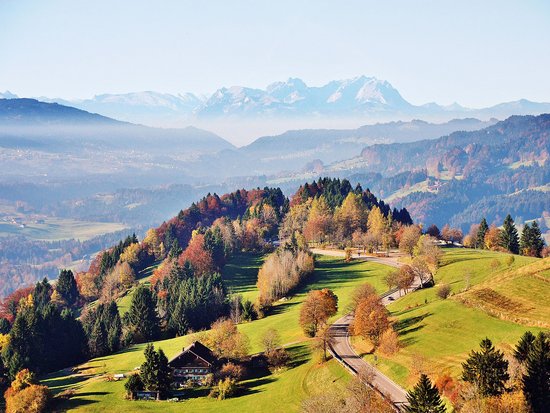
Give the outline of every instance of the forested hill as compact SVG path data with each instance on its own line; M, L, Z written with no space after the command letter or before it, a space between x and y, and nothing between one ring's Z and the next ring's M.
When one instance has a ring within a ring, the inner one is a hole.
M407 210L392 211L367 190L363 191L360 186L353 188L347 180L325 178L305 185L289 201L279 188L240 190L221 196L209 194L157 228L151 228L140 242L134 234L96 255L87 271L76 273L64 269L53 285L46 279L33 286L18 289L0 303L0 328L3 333L9 333L11 339L3 349L1 360L11 380L19 370L26 368L40 374L70 366L86 358L110 354L130 344L150 341L160 337L173 337L206 328L217 319L229 315L231 303L221 273L226 261L234 254L242 251L269 252L275 248L273 240L279 238L282 242L281 250L290 257L288 261L304 267L286 285L285 294L298 285L300 277L312 271L313 259L307 249L307 243L328 240L336 245L345 245L367 236L367 228L378 235L370 240L376 244L396 247L400 231L411 223ZM254 311L260 313L274 295L270 283L280 284L279 280L266 279L260 290L266 299L254 305ZM126 295L133 290L130 308L121 319L116 302ZM139 283L146 272L150 275L150 289ZM252 303L243 303L248 309L252 312ZM51 334L51 331L63 331L67 334ZM74 314L81 314L75 321Z
M321 174L335 174L359 181L375 189L380 196L395 207L406 206L415 221L442 225L447 222L467 230L470 224L477 223L484 216L491 222L498 223L510 212L518 222L539 218L544 227L542 216L550 211L550 198L548 194L550 179L550 114L536 116L513 116L494 125L478 131L456 132L438 139L407 143L368 146L363 150L360 156L322 169Z

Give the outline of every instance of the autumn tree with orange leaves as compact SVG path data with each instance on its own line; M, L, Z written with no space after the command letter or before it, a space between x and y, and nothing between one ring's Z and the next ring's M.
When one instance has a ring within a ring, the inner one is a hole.
M338 299L331 289L323 289L321 290L313 290L308 293L300 312L300 324L306 335L314 338L320 330L327 322L329 318L337 313L338 307Z

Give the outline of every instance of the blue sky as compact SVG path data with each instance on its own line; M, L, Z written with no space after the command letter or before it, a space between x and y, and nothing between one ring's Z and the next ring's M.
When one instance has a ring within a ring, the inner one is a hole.
M363 74L388 80L412 103L419 104L431 101L446 104L456 101L464 105L477 107L523 98L539 101L550 101L550 2L546 1L252 1L50 1L0 0L0 91L9 90L21 96L89 97L95 94L151 90L172 93L186 92L209 93L222 86L240 85L263 87L272 82L298 76L311 85L321 85L331 80L352 77Z

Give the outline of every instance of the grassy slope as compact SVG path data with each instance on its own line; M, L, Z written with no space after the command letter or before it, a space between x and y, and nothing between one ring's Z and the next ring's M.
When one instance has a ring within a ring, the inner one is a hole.
M303 335L298 324L299 305L309 289L332 288L340 299L340 314L344 313L354 287L364 282L370 282L380 291L385 290L382 279L392 269L381 265L358 262L344 264L341 259L322 257L317 262L317 268L305 287L289 300L277 304L272 313L263 319L238 326L250 338L251 354L261 350L260 340L263 333L270 328L275 328L280 332L283 343L289 344L289 350L293 353L294 367L284 372L245 382L245 395L220 402L203 397L189 399L181 403L130 402L122 400L124 382L106 382L102 375L127 372L142 363L144 345L136 345L121 353L92 360L81 366L81 376L59 371L44 382L57 391L74 388L77 396L61 407L73 408L77 411L102 412L112 410L139 411L181 411L187 409L198 412L218 412L251 411L289 412L298 411L302 400L312 394L325 390L330 386L342 386L350 377L334 360L320 366L313 360L307 339ZM242 254L228 264L224 276L227 280L230 290L240 292L253 298L255 292L256 270L261 263L261 258ZM154 343L171 357L192 340L191 335Z
M471 287L509 272L505 266L506 254L457 249L448 251L443 258L443 264L436 276L436 283L450 283L454 295L445 301L436 297L436 288L417 291L388 306L397 321L403 348L395 355L389 358L378 355L378 367L403 386L410 387L417 379L413 366L417 365L435 378L442 372L447 372L454 376L459 376L462 363L470 350L477 348L481 339L488 337L502 350L509 350L526 330L538 331L536 329L493 317L478 308L466 306L459 300L466 283L464 275L469 273ZM516 270L537 260L535 259L516 256L512 269ZM501 265L495 270L491 264L496 259ZM372 362L374 357L367 354L366 359ZM540 301L540 308L545 307L545 303ZM549 289L546 283L546 297Z

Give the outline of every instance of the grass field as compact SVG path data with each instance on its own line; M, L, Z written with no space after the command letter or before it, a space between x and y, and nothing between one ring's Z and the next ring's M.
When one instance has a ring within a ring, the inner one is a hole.
M437 287L414 292L388 306L396 322L403 348L395 355L389 358L377 355L377 366L385 373L406 388L416 383L418 371L422 370L434 378L444 372L456 377L461 373L461 365L469 351L478 347L481 340L486 337L490 338L496 346L508 352L526 330L538 331L537 327L530 327L495 317L476 305L465 305L462 298L471 294L483 285L488 286L510 297L532 297L532 317L548 317L547 299L549 290L547 281L531 285L534 277L527 277L527 283L521 284L519 275L512 278L511 274L520 273L543 262L537 259L515 256L515 261L509 269L506 265L507 254L459 249L451 249L444 254L443 263L436 276L436 283L449 283L454 294L444 301L436 296ZM461 292L466 286L468 278L471 288L466 292ZM374 355L366 355L367 360L374 363ZM357 343L359 348L366 348L361 343ZM517 311L524 312L519 306Z
M192 397L181 403L131 402L123 400L124 382L107 382L104 377L117 373L127 373L143 362L143 345L137 345L117 354L92 360L81 366L78 375L67 371L54 374L44 382L57 392L70 388L76 391L75 397L60 408L91 412L118 411L164 411L225 412L244 411L297 412L302 400L318 392L344 385L349 379L348 373L333 360L320 366L311 353L308 340L304 336L298 324L299 307L309 289L332 288L339 298L340 309L338 314L343 314L350 301L353 288L365 282L371 282L381 293L384 289L383 278L392 269L383 265L361 262L344 263L341 259L322 257L317 260L315 272L304 286L289 300L276 303L271 313L262 319L239 325L239 329L250 338L250 353L261 351L261 337L268 328L277 328L283 341L293 356L293 367L283 372L244 382L244 394L232 399L217 401L204 397ZM229 290L241 293L250 299L254 298L257 269L261 265L262 257L240 254L227 264L224 274ZM172 357L193 340L192 335L156 342L155 346L163 348L168 357Z
M76 239L83 241L90 239L96 236L125 229L125 225L119 223L82 221L50 217L44 219L44 223L38 223L30 222L25 224L23 229L18 225L10 223L0 223L0 236L15 235L21 235L32 239L39 240L52 241L70 239Z

